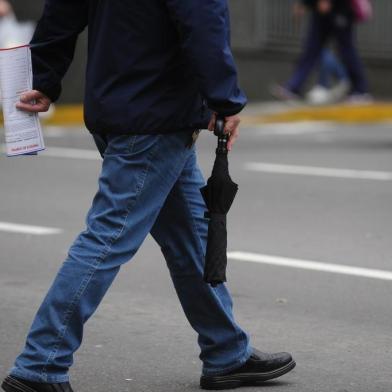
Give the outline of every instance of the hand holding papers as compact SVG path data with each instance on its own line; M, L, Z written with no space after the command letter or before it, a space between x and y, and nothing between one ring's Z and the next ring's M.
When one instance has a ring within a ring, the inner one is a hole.
M12 156L36 153L37 152L45 149L41 126L38 117L38 113L31 113L18 109L16 106L20 99L21 95L26 92L32 90L32 75L31 54L29 46L25 46L11 49L0 50L0 78L3 106L7 155Z

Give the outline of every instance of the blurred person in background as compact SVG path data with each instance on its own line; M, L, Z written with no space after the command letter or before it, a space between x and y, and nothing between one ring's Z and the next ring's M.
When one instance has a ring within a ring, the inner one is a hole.
M367 102L371 100L371 96L369 95L368 86L363 67L354 41L355 37L356 18L352 6L351 0L304 0L299 4L295 4L295 13L304 13L304 7L308 8L311 12L310 23L305 41L303 52L291 78L284 86L279 86L274 90L274 94L277 98L285 100L297 99L301 96L305 84L314 68L320 61L322 53L330 39L334 39L337 43L340 57L347 71L351 85L349 100L353 102Z

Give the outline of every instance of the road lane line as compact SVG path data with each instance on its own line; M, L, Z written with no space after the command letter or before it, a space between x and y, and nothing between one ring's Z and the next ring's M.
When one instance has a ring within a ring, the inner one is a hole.
M351 179L376 180L381 181L392 181L392 172L345 169L332 168L305 166L290 165L261 162L251 162L245 164L245 169L249 171L280 174L313 176L334 178Z
M307 135L318 134L326 132L336 132L336 124L329 122L300 122L298 123L279 123L263 124L255 126L248 126L255 129L255 134L259 136L290 136Z
M51 235L63 233L61 229L45 227L19 224L12 223L6 222L0 222L0 231L4 232L13 233L23 234L40 235Z
M383 280L392 281L392 271L373 269L334 264L312 261L288 258L268 255L238 251L228 252L228 258L233 260L263 264L299 269L323 272L360 277Z

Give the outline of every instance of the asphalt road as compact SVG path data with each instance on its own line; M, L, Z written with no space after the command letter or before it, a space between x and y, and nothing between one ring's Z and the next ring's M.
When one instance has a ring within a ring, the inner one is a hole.
M231 157L232 177L240 183L240 192L229 218L231 259L228 275L238 321L252 334L254 346L265 351L291 351L298 364L297 369L280 380L250 390L301 392L390 392L392 388L392 183L392 124L374 125L302 124L243 127L241 139ZM94 147L87 132L74 129L49 128L45 133L49 151L36 158L0 158L0 376L4 376L23 345L26 332L34 314L74 238L83 227L85 214L95 192L100 163L94 156ZM96 314L87 324L84 343L77 356L71 375L75 390L83 392L126 391L197 391L200 368L195 334L188 325L180 307L158 247L149 238L131 263L126 265ZM215 142L212 136L204 133L198 143L200 163L207 176L211 167ZM62 229L60 234L41 235L25 234L19 226L12 233L9 223Z

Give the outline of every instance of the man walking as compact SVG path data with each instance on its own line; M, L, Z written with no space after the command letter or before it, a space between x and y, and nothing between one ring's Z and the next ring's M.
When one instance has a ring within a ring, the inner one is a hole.
M248 335L234 322L231 297L225 285L213 288L203 282L203 267L208 224L204 216L205 206L199 190L205 183L197 164L191 135L199 129L214 126L215 113L226 117L226 132L230 133L230 149L238 136L239 119L237 115L246 104L246 98L237 85L237 75L229 44L229 18L226 0L148 0L138 1L88 0L46 0L45 9L33 39L34 90L23 95L18 109L34 112L46 111L60 95L61 81L72 60L78 35L88 24L89 42L85 105L85 117L87 126L94 136L104 159L98 190L88 214L86 230L78 236L34 320L24 349L2 386L6 392L72 391L69 381L68 371L73 362L73 355L82 342L84 324L95 311L123 264L131 259L150 232L161 248L167 262L173 282L189 322L198 333L203 367L201 386L206 389L220 389L256 384L282 375L294 368L295 363L289 353L265 354L251 348Z
M304 86L311 73L320 60L322 53L328 43L332 38L336 41L341 59L347 71L351 86L349 101L356 102L369 102L371 98L369 91L364 69L357 50L355 42L355 34L356 22L352 5L350 0L300 0L311 12L310 23L304 44L304 48L300 58L290 79L285 85L275 89L274 94L277 98L285 100L295 98L301 95Z

